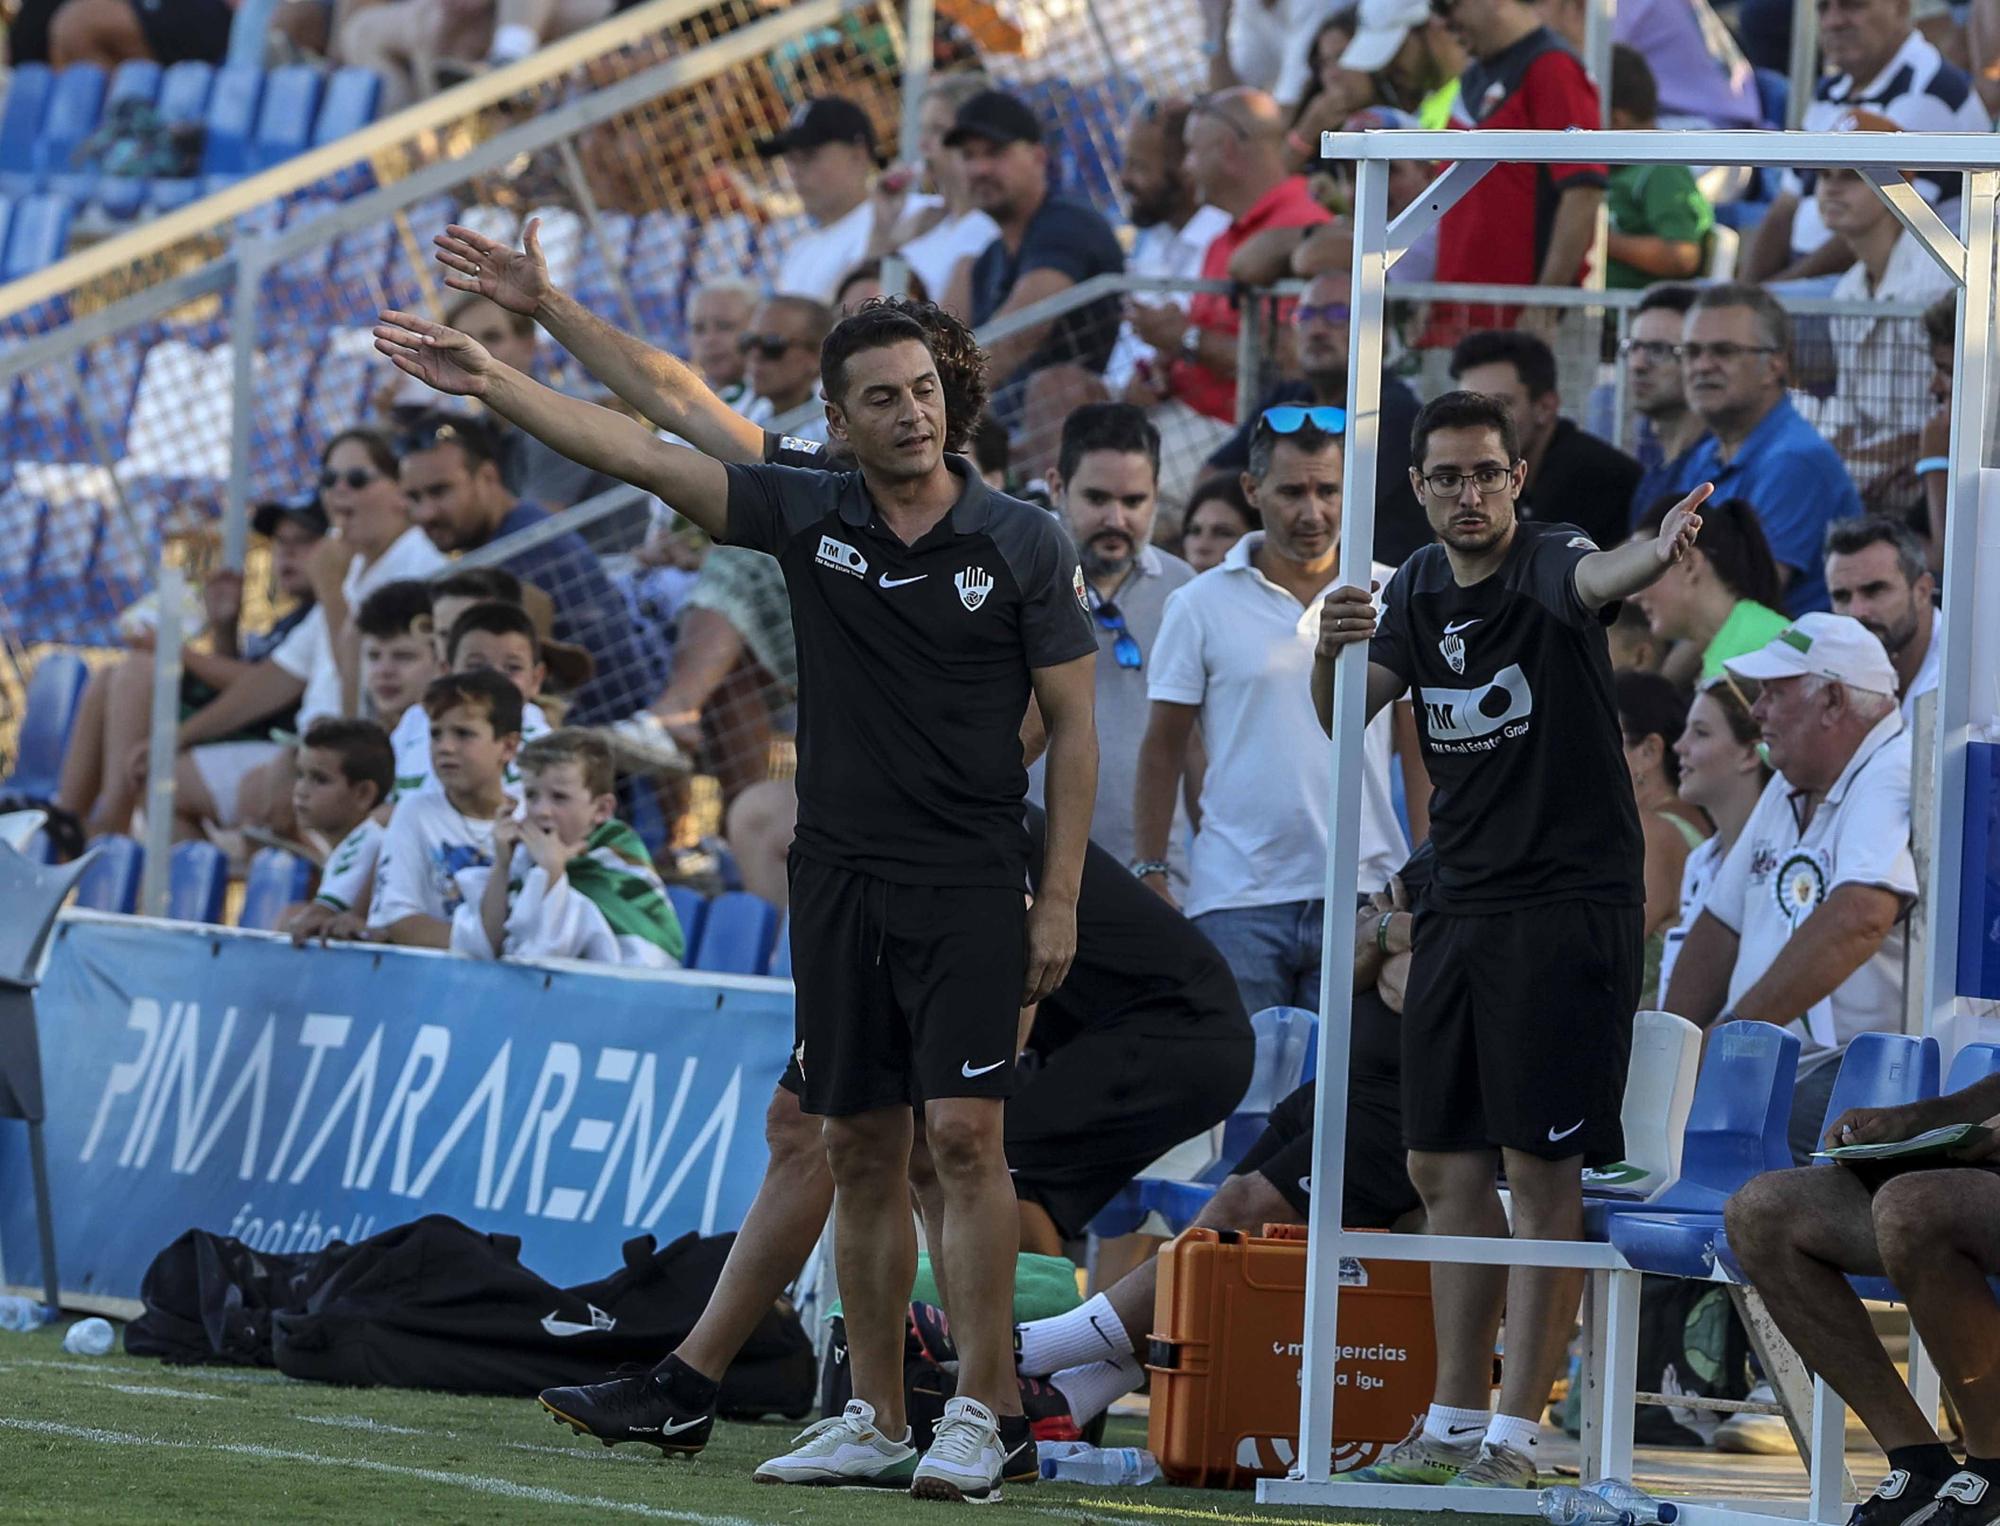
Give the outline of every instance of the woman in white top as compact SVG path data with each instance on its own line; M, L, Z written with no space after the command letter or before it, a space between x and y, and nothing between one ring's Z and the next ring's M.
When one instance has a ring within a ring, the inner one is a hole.
M1672 967L1688 931L1700 913L1719 866L1740 835L1771 774L1760 753L1759 727L1750 714L1755 685L1726 674L1699 688L1690 707L1686 725L1674 748L1680 763L1680 799L1703 808L1716 830L1689 853L1682 874L1680 920L1668 933L1659 968L1658 991L1668 990Z
M959 155L942 144L960 105L993 84L984 74L937 75L930 83L920 109L920 150L928 195L911 197L904 215L883 215L879 206L873 235L864 259L876 259L893 251L899 254L930 292L945 292L960 261L975 258L1000 235L998 226L988 214L973 206ZM910 177L907 170L891 169L878 180L877 197L894 198L898 212Z

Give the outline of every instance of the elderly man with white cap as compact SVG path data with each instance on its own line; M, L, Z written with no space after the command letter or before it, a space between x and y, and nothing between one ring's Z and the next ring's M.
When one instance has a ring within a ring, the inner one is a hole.
M1910 843L1910 744L1896 701L1897 675L1879 640L1851 616L1809 612L1761 648L1726 663L1724 683L1755 680L1762 688L1752 708L1775 773L1720 869L1675 965L1664 1006L1700 1025L1742 1017L1792 1026L1803 1046L1790 1130L1794 1156L1802 1165L1816 1148L1831 1087L1844 1046L1861 1032L1900 1029L1904 916L1918 892Z

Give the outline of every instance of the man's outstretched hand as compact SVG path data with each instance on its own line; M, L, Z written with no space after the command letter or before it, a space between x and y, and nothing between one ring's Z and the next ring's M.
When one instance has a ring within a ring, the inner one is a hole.
M373 332L377 351L392 361L401 371L446 394L482 397L498 364L482 344L464 333L428 319L398 310L385 310Z
M438 262L446 268L445 285L453 290L476 294L511 312L532 317L553 290L539 240L539 218L529 218L522 235L524 246L520 251L464 225L451 225L434 240Z
M1664 516L1655 544L1655 552L1662 564L1670 565L1683 559L1694 545L1702 525L1699 509L1715 490L1712 483L1705 482L1698 485Z

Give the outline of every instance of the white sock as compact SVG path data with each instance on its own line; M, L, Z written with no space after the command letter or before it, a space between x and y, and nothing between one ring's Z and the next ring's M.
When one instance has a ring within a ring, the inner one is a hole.
M1086 1424L1107 1409L1116 1400L1138 1389L1144 1379L1144 1368L1135 1356L1128 1353L1120 1357L1071 1367L1055 1373L1049 1380L1066 1398L1073 1419L1080 1425Z
M539 49L541 41L532 28L517 24L508 24L497 28L489 49L488 59L495 64L516 62L529 56Z
M1537 1456L1540 1430L1538 1421L1496 1413L1487 1428L1484 1440L1487 1444L1495 1447L1506 1446L1530 1458Z
M1427 1437L1451 1446L1462 1447L1483 1436L1488 1428L1489 1414L1483 1409L1449 1407L1433 1403L1428 1409L1424 1430Z
M1064 1369L1134 1355L1131 1340L1108 1298L1100 1293L1065 1314L1020 1325L1019 1372L1029 1376L1046 1376Z

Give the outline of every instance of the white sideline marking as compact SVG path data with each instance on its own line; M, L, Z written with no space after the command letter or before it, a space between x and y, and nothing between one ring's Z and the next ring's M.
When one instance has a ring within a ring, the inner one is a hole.
M450 1433L430 1433L417 1428L405 1427L375 1420L361 1416L317 1416L300 1414L292 1417L304 1423L368 1432L401 1435L418 1435L435 1434L450 1440Z
M589 1449L513 1441L501 1443L506 1448L534 1453L558 1455L589 1462L607 1460L649 1463L654 1460L642 1451L619 1451L616 1447Z
M224 1396L205 1393L144 1384L100 1383L91 1385L128 1395L143 1397L164 1397L201 1402L221 1402Z
M144 1365L108 1357L91 1361L64 1361L28 1358L0 1362L0 1369L27 1367L45 1369L88 1372L100 1375L143 1376L174 1370L201 1381L261 1384L280 1384L296 1381L274 1372L246 1371L224 1368L192 1367L169 1369L153 1364Z
M697 1526L755 1526L743 1518L657 1508L638 1503L570 1493L494 1477L393 1464L369 1459L332 1456L245 1443L197 1442L21 1418L0 1416L0 1428L38 1435L127 1447L138 1446L232 1455L342 1469L352 1469L425 1481L493 1496L548 1505L592 1508Z

